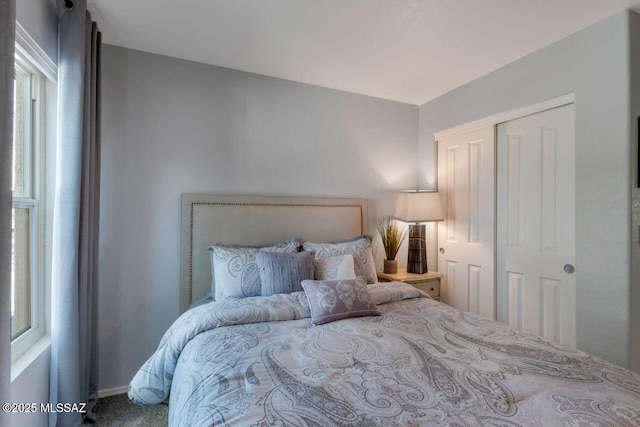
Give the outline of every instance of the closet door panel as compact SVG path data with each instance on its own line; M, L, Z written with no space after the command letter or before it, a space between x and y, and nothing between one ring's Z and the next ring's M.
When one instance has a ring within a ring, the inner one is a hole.
M445 218L438 226L438 242L440 249L438 256L438 270L445 274L441 289L441 297L443 301L457 308L495 319L495 279L494 274L495 254L495 126L484 128L438 141L438 180Z
M572 269L575 264L575 176L574 106L568 105L500 124L497 131L497 310L498 320L518 329L546 337L570 345L575 346L575 281Z

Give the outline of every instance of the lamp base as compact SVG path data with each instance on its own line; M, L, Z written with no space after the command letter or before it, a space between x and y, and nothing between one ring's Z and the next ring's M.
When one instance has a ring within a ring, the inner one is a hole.
M408 258L407 265L407 273L423 274L427 272L428 270L426 254L426 228L424 224L410 224L409 229Z

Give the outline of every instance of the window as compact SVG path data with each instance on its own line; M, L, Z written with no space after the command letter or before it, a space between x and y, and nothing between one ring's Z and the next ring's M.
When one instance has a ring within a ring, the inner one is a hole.
M12 361L20 356L44 334L45 330L44 302L45 298L44 201L44 102L45 78L31 62L17 53L15 71L14 90L13 179L11 274L11 323Z

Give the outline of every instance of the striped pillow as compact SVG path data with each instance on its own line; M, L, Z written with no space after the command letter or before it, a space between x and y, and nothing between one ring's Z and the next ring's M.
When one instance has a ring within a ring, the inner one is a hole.
M256 263L258 267L261 285L260 296L267 296L284 293L289 293L303 290L301 284L302 280L313 279L314 275L314 254L310 252L286 253L278 253L260 252L255 255Z

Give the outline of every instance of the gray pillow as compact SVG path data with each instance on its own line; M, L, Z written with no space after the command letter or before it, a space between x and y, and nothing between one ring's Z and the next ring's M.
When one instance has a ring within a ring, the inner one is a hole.
M349 280L328 280L324 281L308 280L303 281L302 284L308 300L313 324L319 325L342 319L356 317L377 315L381 314L376 305L371 298L368 289L368 287L363 277L359 277Z
M259 273L261 285L261 290L260 295L264 296L268 296L276 294L289 293L303 290L301 283L304 280L313 279L314 275L314 252L283 253L275 253L261 252L256 254L255 258Z
M323 243L303 242L303 251L314 251L316 258L323 258L340 255L349 254L353 256L354 260L354 268L356 276L364 276L368 283L377 283L377 278L376 269L371 246L372 236L359 236L349 240L327 243Z

